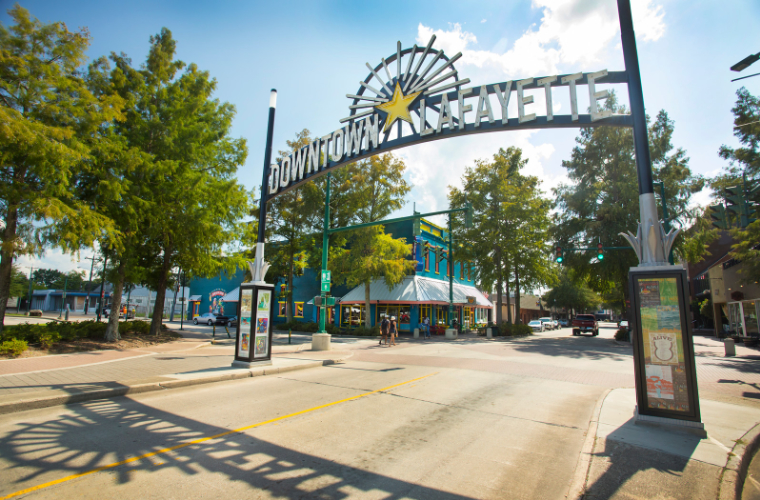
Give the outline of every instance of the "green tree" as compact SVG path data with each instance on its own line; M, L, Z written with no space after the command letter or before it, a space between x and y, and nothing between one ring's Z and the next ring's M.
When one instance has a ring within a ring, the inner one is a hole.
M571 182L555 189L557 214L555 218L554 238L558 245L565 248L594 247L598 241L605 246L628 246L619 233L635 229L638 222L639 210L637 182L632 132L627 128L601 126L582 129L569 160L563 161ZM687 208L690 196L704 187L704 180L691 174L685 152L679 148L674 151L672 140L674 123L664 111L660 111L648 130L654 178L664 182L666 198L673 225L685 227L691 215ZM564 264L572 268L577 276L585 280L593 290L607 297L617 288L621 309L625 311L625 302L628 296L628 273L630 268L638 264L634 250L608 251L601 262L584 252L566 252ZM616 113L626 113L625 107L617 104L616 97L613 93L605 104L605 108ZM680 235L673 247L679 252L684 244L684 236Z
M239 221L249 210L249 195L235 179L236 168L244 163L247 153L245 141L229 137L235 110L233 106L213 98L217 83L208 73L175 59L176 43L168 29L163 28L159 34L150 38L150 48L146 64L135 70L126 56L111 54L115 68L107 75L113 90L127 103L124 122L114 122L113 152L104 152L100 159L105 166L120 162L120 168L110 171L120 188L119 196L110 196L102 203L107 213L124 212L118 219L120 235L102 242L104 251L114 263L114 270L109 276L114 282L114 309L119 308L124 280L141 281L157 292L150 333L156 334L162 324L166 289L172 285L171 269L177 266L197 276L215 275L223 270L230 272L243 264L241 255L224 256L224 251L244 230ZM91 71L93 84L105 89L102 66Z
M57 284L60 283L62 287L65 274L55 269L37 269L33 271L32 278L34 285L38 286L44 289L55 289Z
M20 298L27 297L29 288L29 279L26 274L21 271L15 264L12 268L11 283L9 294L10 297L16 297Z
M760 100L743 87L737 91L737 101L732 111L734 115L734 134L743 146L735 149L724 145L719 149L719 156L730 162L720 175L711 180L711 186L719 197L723 197L726 187L735 185L744 186L745 180L747 189L760 184ZM739 272L743 283L754 283L760 275L760 249L757 248L760 243L760 219L755 212L754 217L759 219L744 228L735 227L731 231L731 236L735 241L730 255L743 263Z
M389 291L404 279L416 267L416 261L408 259L413 245L406 243L405 238L394 239L391 235L384 233L382 225L354 230L347 233L347 248L331 256L331 269L337 270L336 284L344 282L351 286L365 285L365 307L369 320L366 326L371 327L375 321L370 316L370 285L373 280L382 277ZM353 208L356 222L360 224L380 221L404 206L404 198L411 189L403 178L406 168L404 162L390 153L374 156L355 165L346 197L349 204Z
M531 176L524 176L520 172L528 160L522 158L522 151L518 148L510 147L495 154L491 162L479 160L465 171L461 189L449 186L449 199L452 207L459 208L470 202L473 210L473 225L468 229L461 221L454 225L454 238L460 243L454 251L454 261L474 264L478 271L478 280L481 287L491 290L496 289L497 303L502 304L502 293L506 291L509 316L506 321L511 322L510 285L514 283L516 310L520 308L520 289L527 289L553 283L556 268L549 259L550 252L545 243L550 223L548 216L550 205L540 194L538 178ZM501 307L496 309L496 323L502 322Z
M601 297L580 280L572 275L573 274L564 268L556 286L542 296L548 306L554 308L562 308L574 313L583 312L594 309L602 302Z
M79 71L86 58L85 52L90 40L88 31L70 32L63 23L44 24L30 17L29 12L17 5L8 11L14 23L10 28L0 25L0 161L0 216L6 223L0 247L0 332L3 325L5 310L11 279L12 261L17 255L39 253L47 245L55 245L66 251L73 251L112 231L112 222L77 197L81 175L93 167L89 161L90 151L97 139L96 131L105 122L120 118L121 100L116 97L99 99L90 93Z

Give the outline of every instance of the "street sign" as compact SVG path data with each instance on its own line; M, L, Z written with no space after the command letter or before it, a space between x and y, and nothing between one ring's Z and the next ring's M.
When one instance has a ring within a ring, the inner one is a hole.
M321 281L324 282L330 282L331 280L331 271L327 270L322 270L321 273Z
M321 291L324 292L329 292L330 290L330 282L328 281L323 281L321 284Z
M326 306L330 307L335 305L335 297L326 297L316 296L313 300L315 306L320 307Z

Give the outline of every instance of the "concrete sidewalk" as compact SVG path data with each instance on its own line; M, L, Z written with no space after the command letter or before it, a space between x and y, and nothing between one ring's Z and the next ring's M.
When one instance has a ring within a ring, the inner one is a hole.
M176 342L147 348L121 351L103 351L0 361L0 370L6 374L0 375L0 414L118 396L287 372L337 363L351 356L351 351L335 350L324 352L307 351L305 345L273 346L272 365L247 369L231 368L234 346L226 342L222 345L213 345L208 342Z
M707 436L703 438L687 431L667 427L636 423L632 410L636 404L634 388L607 391L595 409L570 493L569 499L600 499L658 498L687 499L739 499L749 464L760 440L760 409L700 398L701 414Z

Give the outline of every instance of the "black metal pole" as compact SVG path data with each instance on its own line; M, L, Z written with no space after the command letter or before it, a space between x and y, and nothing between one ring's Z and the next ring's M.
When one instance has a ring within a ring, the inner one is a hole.
M256 253L257 260L255 267L260 274L263 264L266 223L267 207L267 187L272 154L273 131L274 125L277 95L276 89L272 89L270 95L270 101L268 125L262 179L260 199L260 204ZM263 276L252 276L252 280L263 280Z
M103 311L104 299L104 293L103 288L104 290L105 275L107 264L107 255L104 255L104 268L102 273L102 277L100 291L100 296L99 303L97 311L97 322L101 322L101 316Z
M654 193L650 154L648 141L645 111L636 44L630 5L630 0L617 0L624 60L628 81L628 88L633 124L635 154L639 187L639 194Z
M184 271L182 271L180 280L180 284L182 288L182 305L183 309L180 318L181 323L180 330L183 330L183 320L184 316L186 313L185 288L185 275Z

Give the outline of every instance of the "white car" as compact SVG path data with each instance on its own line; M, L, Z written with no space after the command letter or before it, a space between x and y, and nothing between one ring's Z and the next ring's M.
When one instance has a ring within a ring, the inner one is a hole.
M542 317L538 320L545 324L545 329L550 330L548 329L555 330L558 328L558 322L549 317Z
M627 331L629 328L629 323L627 320L623 320L619 322L618 327L622 329L623 328L625 328Z
M544 332L545 330L545 326L543 322L539 320L533 320L528 323L528 325L531 329L533 331Z

